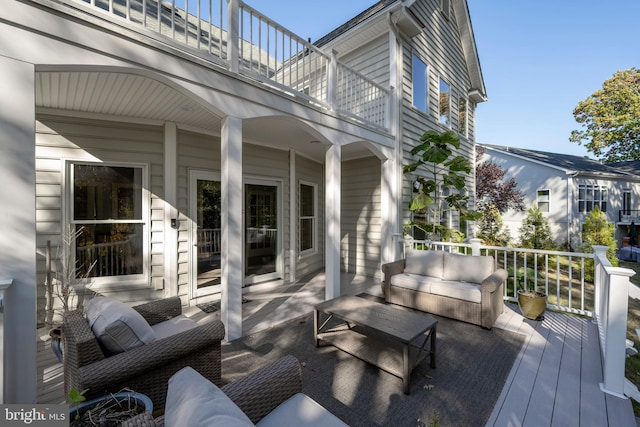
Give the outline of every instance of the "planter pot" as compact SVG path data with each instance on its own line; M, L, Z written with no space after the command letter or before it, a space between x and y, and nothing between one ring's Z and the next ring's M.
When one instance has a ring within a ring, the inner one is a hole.
M78 405L72 404L69 409L70 419L71 426L76 426L93 425L85 423L82 419L76 419L77 414L82 418L87 412L95 409L102 404L109 403L108 401L113 400L121 403L126 409L130 407L133 408L137 407L141 408L140 413L146 411L152 414L153 410L153 404L150 398L144 394L133 392L122 391L80 403ZM112 423L105 421L104 409L95 410L96 413L92 415L93 421L97 420L102 423L97 425L119 425L123 420L112 420ZM130 415L135 417L135 414Z
M518 303L522 314L525 317L532 320L543 320L543 314L546 308L547 302L546 294L536 291L529 291L519 290L517 294Z

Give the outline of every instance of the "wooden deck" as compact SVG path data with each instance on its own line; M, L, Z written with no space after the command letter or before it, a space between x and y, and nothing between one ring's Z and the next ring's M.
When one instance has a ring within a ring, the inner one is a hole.
M505 310L494 327L525 334L527 338L513 366L487 425L499 427L510 426L553 426L600 427L604 426L637 427L630 400L607 395L600 390L599 385L602 380L602 366L596 325L588 319L548 311L543 322L530 321L520 316L517 305L505 304ZM245 294L248 300L243 306L243 328L246 335L268 328L281 322L310 313L313 306L324 299L324 274L317 274L300 283ZM63 403L62 365L54 358L44 332L38 342L38 403ZM354 294L364 291L376 295L381 293L379 283L371 279L344 274L342 278L342 294ZM185 314L200 322L219 316L219 312L206 314L196 307L185 309Z

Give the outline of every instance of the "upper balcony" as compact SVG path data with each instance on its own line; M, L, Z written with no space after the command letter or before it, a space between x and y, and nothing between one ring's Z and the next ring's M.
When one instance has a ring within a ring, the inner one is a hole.
M630 225L633 223L636 225L640 225L640 210L618 210L618 225Z
M142 36L159 40L164 44L220 68L276 90L286 97L294 97L318 108L334 112L339 116L376 130L388 131L391 91L337 60L335 54L325 52L239 0L56 0L60 4L70 8L76 16L97 19L134 31Z

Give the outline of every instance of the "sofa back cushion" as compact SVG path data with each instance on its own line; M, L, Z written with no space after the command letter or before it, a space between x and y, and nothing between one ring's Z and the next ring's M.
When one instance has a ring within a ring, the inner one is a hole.
M406 251L405 267L404 271L405 273L442 278L443 276L443 257L445 253L444 251L432 250L416 250L409 248Z
M87 303L86 310L87 321L97 339L106 351L111 355L120 353L154 341L156 337L151 327L141 315L131 307L119 301L103 296L96 296Z
M448 253L444 253L444 265L443 280L460 281L475 283L480 283L494 272L494 261L492 257L488 256L469 256L460 254Z

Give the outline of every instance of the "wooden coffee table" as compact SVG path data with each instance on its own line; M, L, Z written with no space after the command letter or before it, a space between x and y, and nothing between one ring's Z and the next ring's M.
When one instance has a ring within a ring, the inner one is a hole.
M413 368L429 355L431 368L436 368L436 332L437 320L429 315L413 312L358 296L343 296L319 304L314 307L314 334L315 346L319 347L323 342L334 346L344 351L402 379L404 394L410 394L410 376Z

